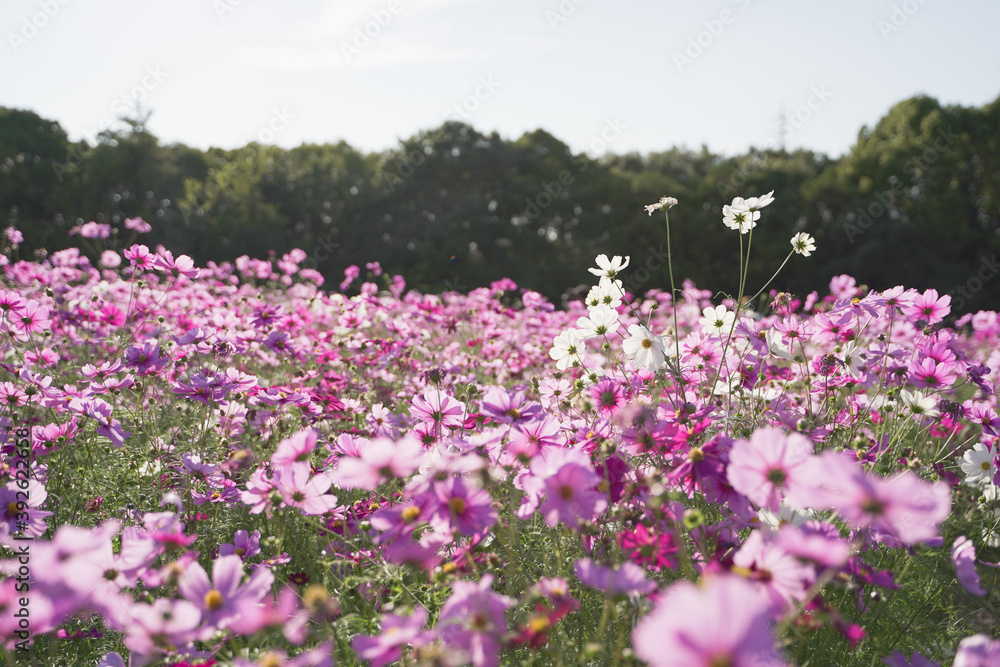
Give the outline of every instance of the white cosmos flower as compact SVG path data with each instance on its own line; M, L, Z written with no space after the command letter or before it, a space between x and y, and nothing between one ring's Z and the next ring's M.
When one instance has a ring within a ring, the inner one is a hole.
M756 226L756 222L760 217L760 213L756 211L751 211L745 207L743 198L736 197L733 201L732 205L725 205L723 208L723 222L729 229L739 230L741 234L746 234L751 229Z
M759 197L751 197L744 200L744 204L749 211L758 211L762 208L768 205L774 201L773 190L768 193Z
M599 284L591 288L585 300L588 309L592 309L602 305L617 309L622 303L621 297L623 293L622 284L621 280L613 280L605 276L601 278Z
M570 329L561 333L555 338L553 347L550 351L550 357L557 362L557 370L564 370L571 366L574 361L578 360L580 354L583 350L583 339L579 332L574 329Z
M636 368L644 368L650 372L655 372L664 364L665 356L665 348L662 337L653 335L648 329L640 324L631 324L628 329L630 336L623 343L623 349L626 355Z
M662 197L658 203L645 206L647 213L651 216L654 211L664 209L668 209L678 203L677 199L672 197Z
M917 391L910 392L904 389L900 393L900 400L910 409L913 414L931 418L937 417L939 413L937 409L935 400L933 398L924 396L921 392Z
M703 332L707 335L721 337L727 335L735 320L735 314L727 310L725 306L719 305L714 308L710 307L706 307L703 311L704 317L699 320Z
M619 327L619 317L618 312L606 305L598 305L597 307L590 309L588 317L580 317L577 322L577 326L583 338L589 338L603 336L616 332Z
M619 272L628 266L631 257L626 256L623 261L621 256L615 256L609 261L607 254L600 254L594 259L599 268L589 268L588 271L594 275L599 276L605 276L611 279L615 278Z
M812 252L816 250L815 239L810 235L803 232L799 232L792 237L791 242L794 252L807 257L811 255Z
M994 455L984 443L978 443L964 453L960 466L966 475L965 483L975 486L992 484L993 478L996 472L996 467L994 463Z
M765 340L771 355L778 357L785 360L791 361L793 357L790 346L784 344L781 333L768 329L765 333Z
M843 360L850 374L855 377L860 377L862 367L865 363L866 354L865 351L856 347L853 341L846 344L842 350Z

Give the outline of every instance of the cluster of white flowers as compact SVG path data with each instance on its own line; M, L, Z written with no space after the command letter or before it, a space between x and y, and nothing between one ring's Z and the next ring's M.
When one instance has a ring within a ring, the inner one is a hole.
M595 258L596 267L587 270L599 278L599 283L590 289L585 299L589 315L578 319L576 328L562 332L555 339L549 355L556 361L557 369L564 370L576 364L583 365L582 355L587 339L605 337L618 333L622 325L618 310L622 305L624 292L621 281L616 277L629 265L630 257L614 256L610 258L604 253ZM635 368L655 372L663 367L668 353L663 335L655 335L640 322L628 326L628 336L620 335L624 338L622 349ZM723 224L746 235L760 220L760 210L774 201L773 190L765 195L747 198L735 197L730 204L723 207ZM712 336L727 337L735 326L736 314L725 307L720 305L713 308L705 308L700 323L703 333ZM814 238L800 231L791 240L794 252L808 257L816 248ZM791 349L782 344L779 337L771 336L767 342L772 354L784 359L792 359ZM678 203L674 197L662 197L658 202L644 207L649 215L658 210L666 210ZM853 367L861 364L862 358L849 355L847 363ZM727 385L717 387L716 393L726 393L735 389Z
M555 339L549 355L557 362L557 369L564 370L578 362L582 365L582 354L586 339L604 337L618 333L621 325L617 309L621 306L624 293L622 282L615 277L630 263L630 257L613 256L610 260L606 254L596 256L597 268L587 269L599 279L599 283L590 290L585 300L588 310L588 316L578 318L576 328L562 332ZM653 373L663 366L666 354L662 336L653 335L643 324L633 324L628 327L628 336L624 340L622 346L626 356L636 368L643 368Z

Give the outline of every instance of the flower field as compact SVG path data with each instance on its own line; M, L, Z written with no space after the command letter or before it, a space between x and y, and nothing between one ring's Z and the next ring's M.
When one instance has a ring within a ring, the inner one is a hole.
M953 316L948 295L897 287L875 292L839 275L827 293L796 296L745 283L754 234L765 234L769 194L726 205L723 219L741 245L740 292L727 297L687 282L629 295L621 286L630 258L597 256L587 297L561 308L507 280L467 293L420 294L372 262L330 290L302 253L203 266L140 241L149 224L130 218L119 231L93 221L75 229L81 245L32 261L16 260L17 230L7 229L0 303L4 448L0 454L0 631L7 665L323 666L336 664L521 665L999 665L998 561L1000 553L996 396L1000 321L995 311ZM815 242L799 232L786 261L808 262ZM666 215L677 202L666 197L646 210Z

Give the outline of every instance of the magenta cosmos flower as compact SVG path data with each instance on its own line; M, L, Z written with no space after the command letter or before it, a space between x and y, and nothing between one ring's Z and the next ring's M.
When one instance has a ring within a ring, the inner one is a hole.
M699 587L685 581L673 585L659 601L655 609L640 621L633 634L633 646L637 655L655 667L714 667L718 665L737 667L783 666L788 664L775 647L771 628L768 622L768 608L755 587L740 577L724 575L708 579Z
M813 458L813 444L805 437L796 433L787 434L777 428L768 427L755 431L749 441L744 439L737 440L733 446L726 475L734 489L743 494L758 506L777 511L781 500L786 498L795 505L804 506L804 495L811 485L808 462Z
M940 297L935 289L928 289L924 293L915 296L910 303L903 305L903 312L913 322L923 320L930 324L935 324L942 321L951 311L951 295L945 295Z

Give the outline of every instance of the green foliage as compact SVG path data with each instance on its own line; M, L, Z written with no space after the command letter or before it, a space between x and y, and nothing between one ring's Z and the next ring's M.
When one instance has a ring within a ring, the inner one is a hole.
M944 106L925 96L896 104L875 126L862 128L854 148L839 160L807 151L757 150L727 158L702 149L613 156L599 160L572 151L552 135L540 129L511 141L455 121L419 134L382 153L363 154L343 142L286 149L253 143L236 150L199 150L180 145L163 146L144 129L147 118L126 119L119 129L103 132L95 145L71 143L59 125L28 111L0 108L0 212L26 234L25 251L66 247L68 228L89 220L118 223L128 216L141 216L154 225L147 243L164 245L204 263L302 248L326 277L338 283L346 266L379 260L388 272L405 274L413 286L428 291L473 289L506 276L555 300L572 288L596 253L631 254L634 267L645 267L630 287L636 291L665 285L664 230L634 204L668 195L681 200L674 212L675 274L733 292L736 285L718 285L717 278L739 261L739 249L720 223L721 207L736 196L755 196L773 189L780 193L754 254L768 267L788 253L787 239L800 230L814 235L819 248L811 263L788 267L773 288L822 291L832 276L846 273L879 290L900 284L952 294L955 313L988 307L1000 297L1000 283L987 267L1000 245L1000 139L994 131L1000 121L1000 100L979 108ZM750 274L750 283L763 283L768 276Z

